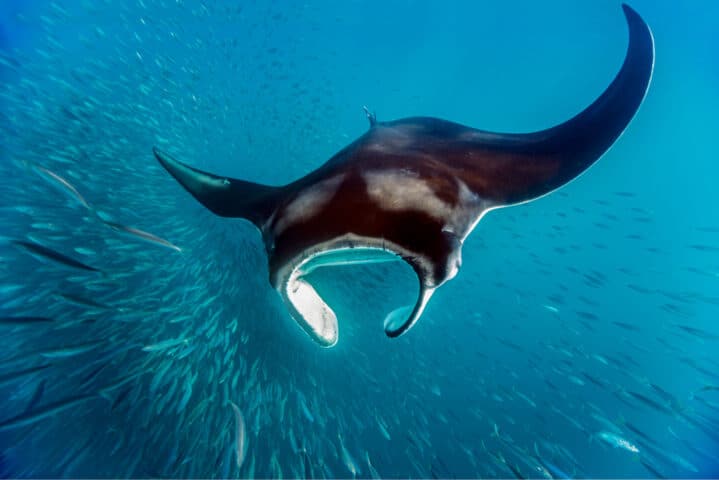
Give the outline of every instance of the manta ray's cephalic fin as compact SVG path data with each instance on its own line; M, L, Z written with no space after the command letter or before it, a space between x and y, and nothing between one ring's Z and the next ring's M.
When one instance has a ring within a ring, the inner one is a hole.
M376 117L376 113L369 110L368 106L363 106L363 109L365 113L371 128L375 126L377 122Z

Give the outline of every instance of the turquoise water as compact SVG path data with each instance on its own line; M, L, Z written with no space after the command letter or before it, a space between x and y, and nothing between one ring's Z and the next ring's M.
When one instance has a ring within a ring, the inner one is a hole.
M258 231L245 220L217 218L192 199L154 160L154 145L205 171L277 186L304 176L368 129L362 106L375 110L380 121L418 115L436 116L491 131L529 132L561 123L591 103L613 79L624 57L628 35L619 2L199 2L173 0L14 2L0 4L0 411L0 474L5 477L346 478L715 477L719 475L719 220L716 194L719 75L716 2L632 2L656 36L656 64L648 95L626 132L599 162L573 183L532 203L487 213L465 243L459 275L437 291L417 325L401 338L387 339L381 326L385 314L417 296L413 273L402 262L315 269L312 282L338 315L340 340L331 350L318 347L300 330L268 282L267 257ZM243 412L246 456L238 468L235 418L230 401ZM157 236L144 242L129 227Z

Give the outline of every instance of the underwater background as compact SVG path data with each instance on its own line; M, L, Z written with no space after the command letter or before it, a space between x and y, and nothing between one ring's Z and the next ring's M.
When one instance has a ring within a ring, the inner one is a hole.
M620 1L305 1L301 2L1 0L0 11L0 477L412 478L719 477L719 228L716 139L719 132L719 3L711 0L684 2L635 0L631 4L652 28L657 46L653 82L638 114L612 149L584 175L561 190L529 204L489 212L466 241L461 273L436 295L415 327L399 339L386 338L381 323L387 312L416 298L416 282L409 267L395 263L318 269L312 280L339 317L339 344L322 350L301 331L269 284L265 250L258 231L247 221L216 217L191 198L154 160L154 145L203 170L271 185L286 184L314 169L369 128L361 106L375 110L380 121L417 115L436 116L491 131L528 132L555 125L585 108L607 87L622 63L628 38ZM246 456L238 469L234 403L243 412Z

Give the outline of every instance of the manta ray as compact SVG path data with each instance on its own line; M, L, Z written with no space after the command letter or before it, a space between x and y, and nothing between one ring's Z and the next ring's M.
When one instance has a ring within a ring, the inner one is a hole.
M653 35L644 20L630 7L622 5L630 34L624 63L610 85L592 104L569 120L554 127L531 133L492 133L437 118L417 117L381 122L365 108L369 123L368 131L309 174L285 186L271 186L210 174L182 163L156 148L152 149L159 163L199 202L220 217L241 217L253 223L261 232L267 252L270 284L278 291L293 318L314 341L327 348L338 341L338 317L307 280L307 273L320 266L377 261L392 254L410 265L419 281L419 294L415 304L395 309L384 320L385 335L398 338L416 323L435 291L459 273L462 245L482 217L491 210L521 204L541 197L572 181L597 161L615 142L635 115L647 92L654 65Z

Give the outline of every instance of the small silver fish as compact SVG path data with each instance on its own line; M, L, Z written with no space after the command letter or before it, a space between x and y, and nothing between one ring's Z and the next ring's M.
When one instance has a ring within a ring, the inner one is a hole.
M598 438L614 448L620 448L628 451L634 453L639 453L639 449L634 445L627 440L613 433L605 431L597 433Z
M35 165L35 170L45 178L52 181L55 184L60 186L64 192L70 196L84 207L87 209L91 210L91 207L82 195L78 192L76 188L65 179L59 175L41 166Z
M41 260L47 259L65 266L88 271L102 273L99 269L92 267L54 250L34 242L21 240L12 240L11 243L25 250L32 256Z
M50 349L39 352L41 357L52 359L66 358L83 354L100 346L105 341L102 340L96 341L62 347L55 349Z
M81 403L85 402L93 398L98 398L97 396L89 394L83 394L50 403L37 410L27 411L15 417L0 422L0 432L33 424L51 416L55 416L59 413Z
M230 401L231 406L234 412L235 418L236 455L236 461L238 469L242 466L245 457L246 449L246 434L244 417L240 409L234 402Z
M142 348L142 351L149 352L161 351L175 347L184 344L186 345L189 344L189 339L184 338L180 339L172 339L164 340L155 344L147 345Z
M103 220L103 223L115 231L129 235L151 243L153 243L168 248L172 249L178 252L182 252L181 248L164 239L145 231L139 229L108 221Z

